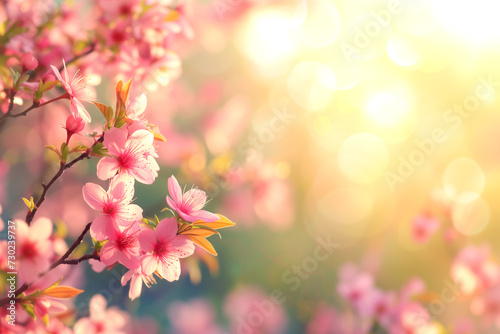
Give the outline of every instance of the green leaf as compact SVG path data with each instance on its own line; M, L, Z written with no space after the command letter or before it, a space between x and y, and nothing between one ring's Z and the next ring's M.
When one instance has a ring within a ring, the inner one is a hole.
M33 304L21 303L22 308L34 319L36 320L36 315L34 311L34 306Z
M91 148L91 154L97 156L102 157L107 156L108 152L107 150L103 145L103 143L99 143L101 142L97 143Z
M44 83L43 84L41 88L42 92L45 92L53 88L59 81L48 81Z
M70 153L79 152L83 152L88 150L88 147L86 145L80 144L76 146L71 149Z
M22 198L24 202L27 206L29 208L30 212L34 210L36 207L36 205L34 203L33 197L30 197L30 200L27 199L23 197L24 198Z

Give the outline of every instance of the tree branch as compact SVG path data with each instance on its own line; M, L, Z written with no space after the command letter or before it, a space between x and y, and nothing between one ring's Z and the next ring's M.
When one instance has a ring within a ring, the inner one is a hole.
M104 134L93 144L93 146L83 153L79 156L68 163L61 163L58 171L49 182L48 184L42 183L43 191L39 198L35 204L35 208L27 213L25 221L29 225L30 225L38 209L46 199L46 195L50 187L54 184L56 180L62 176L65 170L70 168L77 162L86 159L84 158L90 159L90 152L91 148L100 142L104 141Z
M75 265L87 260L92 259L100 260L100 257L94 253L85 255L79 258L75 259L68 259L68 258L83 240L86 235L90 229L92 222L89 222L85 227L81 234L75 241L64 255L55 262L46 270L38 275L38 279L42 277L52 270L58 266L62 264ZM17 297L28 289L34 282L28 284L24 283L20 288L15 291L15 297ZM0 300L0 306L6 305L10 302L11 298L4 298Z

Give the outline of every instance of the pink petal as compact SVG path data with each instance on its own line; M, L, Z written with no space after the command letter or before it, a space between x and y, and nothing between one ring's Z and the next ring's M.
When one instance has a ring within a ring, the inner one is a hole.
M179 260L177 258L173 257L169 257L166 261L161 263L158 267L157 269L160 275L165 279L170 282L172 282L179 279L181 271L180 264Z
M94 210L101 211L106 203L107 196L106 192L103 188L96 184L92 183L86 183L82 189L84 199L89 206Z
M94 333L95 331L95 327L93 323L91 322L89 318L82 318L78 320L74 326L74 334L85 334Z
M76 118L80 118L84 120L87 123L91 122L91 118L90 115L82 103L75 98L71 98L71 104L70 109L72 113Z
M41 217L41 218L36 219L32 224L29 229L30 239L39 241L49 239L52 234L53 226L51 220L45 217Z
M116 224L124 226L127 226L134 222L139 221L143 218L142 214L143 210L142 208L135 204L130 204L120 208L114 212L114 216Z
M168 196L166 198L167 203L170 207L172 209L176 211L178 210L178 208L175 202Z
M153 183L155 179L155 175L152 171L149 167L148 167L146 159L128 170L128 174L129 173L139 182L145 184L151 184Z
M100 255L101 262L105 264L107 266L109 266L113 264L118 261L118 249L115 243L110 241L109 241L102 247Z
M127 140L128 133L126 128L113 128L105 132L103 144L109 151L113 155L120 155L122 151L126 144Z
M109 188L109 192L111 196L123 203L127 204L131 202L133 198L134 194L134 179L130 177L125 173L122 173L115 176L111 179Z
M177 210L177 212L181 218L185 220L186 221L191 222L195 222L198 218L194 216L191 214L187 214L184 212L180 210Z
M204 210L199 210L194 212L193 213L192 211L190 215L205 222L214 222L220 219L219 218L217 215Z
M119 168L120 167L116 158L110 157L104 157L98 162L97 167L97 174L98 178L102 180L106 180L112 178L118 172Z
M136 252L132 249L127 252L128 253L122 252L118 254L118 262L119 262L123 265L129 269L137 269L140 265L140 263L138 258L139 254L138 251Z
M139 236L139 241L141 249L145 252L151 252L154 248L157 242L156 237L155 231L154 231L150 229L144 229Z
M92 224L90 229L91 235L94 239L99 240L104 240L108 239L110 235L116 234L115 230L114 223L112 219L109 215L101 215L94 220Z
M104 317L106 312L107 302L105 298L102 295L98 294L92 297L89 305L90 319L95 320L99 319Z
M189 256L193 254L195 249L194 243L187 237L183 235L178 235L180 236L176 236L174 240L170 243L168 250L168 254L172 256L174 256L178 258L184 258Z
M157 239L167 242L175 238L178 228L176 220L173 218L167 218L160 221L155 231Z
M122 276L121 281L122 286L125 286L128 281L132 278L135 272L134 270L129 270Z
M64 82L65 84L65 80L62 77L59 71L55 66L51 65L50 66L52 69L54 73L58 80L62 83Z
M158 267L158 262L156 258L153 254L149 254L145 255L141 262L142 272L145 276L152 274Z
M131 285L130 283L129 298L132 300L139 297L142 291L142 279L141 275L137 274L132 277Z
M175 202L175 203L180 204L182 201L182 191L180 186L177 180L176 180L175 176L172 175L168 180L168 191L169 193L172 197Z
M137 130L129 137L128 146L129 150L136 152L144 152L150 150L153 144L154 140L154 135L150 131L146 130Z

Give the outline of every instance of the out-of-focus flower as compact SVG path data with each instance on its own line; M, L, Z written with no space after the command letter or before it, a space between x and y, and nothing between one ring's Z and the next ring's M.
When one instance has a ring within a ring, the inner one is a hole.
M90 207L102 213L102 214L94 220L91 226L91 233L92 237L98 240L103 240L114 234L116 229L120 226L126 227L142 219L142 210L137 204L131 204L134 193L134 183L133 179L121 176L116 176L111 181L107 193L103 188L96 184L90 183L86 183L82 189L84 199Z
M436 218L429 215L421 215L416 217L413 221L412 226L412 234L413 240L419 243L424 243L428 241L432 235L438 230L440 225L440 221Z
M121 129L113 128L105 133L103 145L108 149L110 156L102 158L97 165L97 176L102 180L106 180L117 174L123 174L140 182L146 184L152 184L157 176L157 165L150 163L151 153L154 148L153 143L154 139L154 135L147 130L142 129L135 131L129 136L127 128L123 127Z
M38 66L38 62L36 58L34 57L32 53L28 52L26 53L24 53L21 57L21 63L24 69L29 70L33 70L37 68Z
M17 244L17 271L24 281L34 280L38 274L48 268L53 254L53 244L51 239L53 227L51 222L48 218L42 217L33 221L29 227L26 222L19 220L15 220Z
M61 83L63 87L66 91L71 102L71 110L74 116L82 119L87 123L91 121L91 118L88 112L80 101L92 102L96 99L94 90L87 85L84 77L76 73L70 81L69 76L64 62L64 79L61 75L58 69L52 65L51 66L52 69L57 78Z
M208 334L221 334L223 331L216 322L216 314L213 306L209 301L201 299L197 299L186 302L175 302L169 305L167 312L168 317L173 326L173 333L178 334L197 334L201 333ZM192 317L194 313L197 317Z
M94 334L103 333L122 334L126 334L126 326L129 321L127 314L114 307L107 309L107 303L105 298L101 295L96 295L91 298L89 308L90 316L79 319L74 326L74 334Z
M340 280L337 286L337 291L341 297L345 299L357 312L366 316L370 316L371 307L369 302L374 288L374 279L372 275L366 272L360 271L354 264L348 263L342 266L339 271L339 276Z
M181 235L177 235L177 222L173 217L161 220L155 230L146 229L140 234L139 238L141 249L147 253L143 258L141 264L143 274L147 276L156 271L165 279L170 282L178 280L181 272L179 258L184 258L193 254L194 250L194 244L188 237Z
M288 325L288 320L285 312L281 304L283 300L279 298L270 297L258 288L250 287L246 287L233 292L228 296L224 306L224 310L231 322L231 333L250 333L254 334L269 333L278 334L285 333Z
M173 197L167 196L166 200L169 206L178 213L181 218L189 222L194 222L197 220L201 220L205 222L216 222L219 218L217 215L201 209L205 206L207 199L206 193L198 188L191 189L183 194L179 184L175 177L171 176L168 181L168 188L169 194Z
M461 250L455 259L451 267L451 276L455 282L459 284L463 293L467 295L473 294L492 287L500 282L500 267L492 260L490 247L487 244L482 246L469 246Z

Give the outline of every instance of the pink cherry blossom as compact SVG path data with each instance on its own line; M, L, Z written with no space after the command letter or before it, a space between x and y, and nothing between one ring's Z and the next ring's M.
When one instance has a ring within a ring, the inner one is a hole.
M108 240L101 249L100 258L103 263L108 266L112 265L116 262L118 262L130 269L138 268L140 264L139 260L140 258L140 248L138 238L140 231L139 224L133 224L122 231L119 229L114 229L112 233L107 236Z
M196 299L186 302L177 301L170 304L167 311L167 315L174 328L173 334L197 334L201 333L208 334L220 334L224 332L217 324L216 319L217 321L216 313L213 305L209 301L201 299ZM192 316L196 313L196 317Z
M26 222L19 220L15 220L17 244L17 271L24 281L34 280L40 272L44 271L49 267L51 259L53 255L53 244L51 238L53 228L52 223L48 218L41 217L33 221L29 227Z
M476 246L472 245L466 247L459 252L452 264L451 269L451 276L455 282L459 284L464 294L469 295L479 292L492 287L500 283L500 268L497 263L493 261L490 247L488 245Z
M102 158L97 165L97 175L102 181L110 178L117 174L124 174L144 184L152 184L157 176L158 165L151 162L151 152L154 148L153 143L154 139L154 135L147 130L142 129L135 131L130 135L126 127L119 128L113 128L106 132L104 136L104 145L108 150L111 156Z
M82 119L86 122L90 122L91 118L88 112L85 108L81 102L82 101L90 102L95 100L95 93L93 89L88 86L85 82L85 78L77 73L70 81L69 76L63 59L64 67L64 79L61 75L59 71L55 66L51 65L51 67L58 80L59 80L69 96L71 103L71 110L74 116Z
M143 275L149 275L156 271L165 279L170 282L179 279L181 270L180 265L179 258L184 258L193 254L194 250L194 244L188 237L181 235L177 235L177 221L173 218L162 219L154 231L149 229L142 232L139 238L141 249L147 253L143 258L141 263Z
M92 237L98 240L103 240L116 233L116 230L119 226L126 227L142 219L142 210L137 204L131 204L134 194L134 183L133 179L121 176L116 176L110 182L109 188L107 192L97 184L91 183L87 183L83 188L83 196L88 205L92 208L102 213L102 215L98 216L93 222L90 230Z
M205 192L197 188L191 189L183 194L179 184L175 177L171 176L168 181L168 189L169 193L172 197L167 196L166 199L169 206L178 213L181 218L189 222L194 222L199 219L205 222L213 222L219 220L218 216L202 209L206 203L207 197Z
M89 309L90 313L90 316L79 319L74 326L74 334L96 334L100 333L113 334L127 334L126 326L129 321L127 314L114 307L107 309L107 300L101 295L94 295L90 301Z
M339 282L337 286L337 291L341 297L342 297L353 306L356 311L368 316L370 308L369 303L374 286L374 280L373 275L358 269L355 265L349 263L342 266L339 271Z
M262 334L267 333L280 334L285 333L288 326L288 319L285 311L280 303L284 297L274 298L268 295L257 287L249 286L233 291L227 298L224 305L224 311L230 320L230 324L231 328L230 333L241 333ZM255 321L256 318L262 320Z
M412 227L412 236L415 241L419 243L424 243L428 241L432 235L438 230L440 225L440 221L436 218L432 216L428 215L420 215L413 220Z

